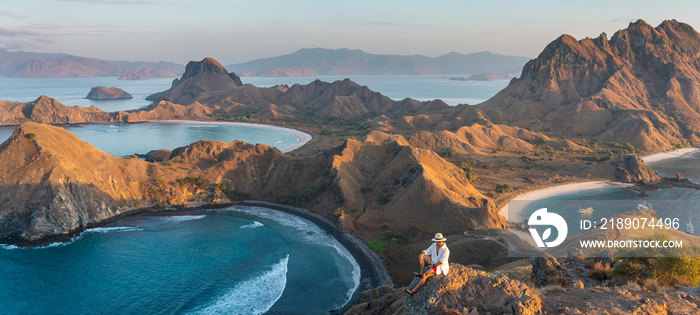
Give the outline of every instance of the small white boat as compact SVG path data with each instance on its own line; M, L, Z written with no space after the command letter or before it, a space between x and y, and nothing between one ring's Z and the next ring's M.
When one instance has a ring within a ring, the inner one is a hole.
M583 208L579 207L578 212L578 213L583 214L590 214L595 210L591 207Z
M688 222L686 225L686 233L693 235L694 233L694 228L691 222Z
M652 209L652 205L650 202L647 206L647 202L646 201L642 204L638 204L638 210L645 211L651 211Z

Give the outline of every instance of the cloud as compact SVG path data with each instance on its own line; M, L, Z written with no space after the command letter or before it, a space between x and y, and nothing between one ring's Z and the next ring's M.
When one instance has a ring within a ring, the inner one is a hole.
M0 48L5 49L24 49L37 47L55 43L55 41L51 35L38 32L33 30L20 28L15 28L3 26L4 27L0 27Z
M27 18L27 16L22 15L14 13L14 12L4 10L0 10L0 16L8 17L14 19L21 20Z
M11 37L24 36L37 36L40 35L36 32L31 30L10 28L11 27L0 27L0 36L7 36Z

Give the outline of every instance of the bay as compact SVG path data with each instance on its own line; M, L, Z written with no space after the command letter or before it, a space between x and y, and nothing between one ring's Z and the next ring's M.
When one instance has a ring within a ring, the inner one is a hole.
M319 314L343 307L359 284L360 268L350 254L331 236L305 219L270 209L255 207L232 207L227 209L195 211L169 215L149 213L124 219L100 228L89 229L69 243L56 243L40 248L20 248L5 245L0 247L0 288L0 308L3 314L173 314L260 314L266 312Z
M301 140L293 131L286 128L273 128L251 124L204 123L160 122L143 122L145 123L95 124L85 124L65 125L61 127L73 133L79 138L114 156L124 156L134 154L145 154L152 150L165 149L172 149L188 145L199 140L212 140L226 142L241 140L252 144L261 143L285 150ZM0 126L0 142L4 141L9 138L16 127L12 126Z
M599 223L604 218L609 219L613 216L637 209L639 204L649 204L662 220L674 221L678 222L678 230L685 231L686 223L690 222L695 226L700 226L700 190L685 188L676 188L647 191L648 197L640 197L638 192L630 189L620 188L606 188L566 194L534 201L527 206L520 215L520 220L526 220L537 209L545 208L562 216L569 227L568 235L572 236L580 233L580 221L584 219ZM663 177L674 177L679 172L694 183L700 183L700 153L696 152L677 158L673 158L650 163L649 166ZM577 209L591 207L595 210L589 215L580 215Z

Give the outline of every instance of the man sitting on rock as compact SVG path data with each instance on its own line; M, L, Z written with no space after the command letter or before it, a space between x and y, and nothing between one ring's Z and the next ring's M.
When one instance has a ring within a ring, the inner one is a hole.
M424 285L427 279L432 276L442 274L447 275L449 271L449 263L448 261L450 252L445 244L446 238L443 237L442 233L437 233L432 240L434 243L427 249L421 252L420 259L420 273L416 272L414 274L422 278L413 290L406 290L407 293L412 294L416 292L420 287ZM426 264L429 267L426 269Z

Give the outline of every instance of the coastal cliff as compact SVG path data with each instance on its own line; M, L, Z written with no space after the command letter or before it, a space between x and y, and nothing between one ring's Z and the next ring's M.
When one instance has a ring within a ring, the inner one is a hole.
M117 158L103 152L61 128L33 123L28 123L17 128L11 137L0 146L0 159L4 171L0 176L0 195L3 199L0 209L0 238L17 238L34 241L50 235L55 235L85 229L88 225L109 219L132 210L150 206L146 183L148 166L137 160Z

